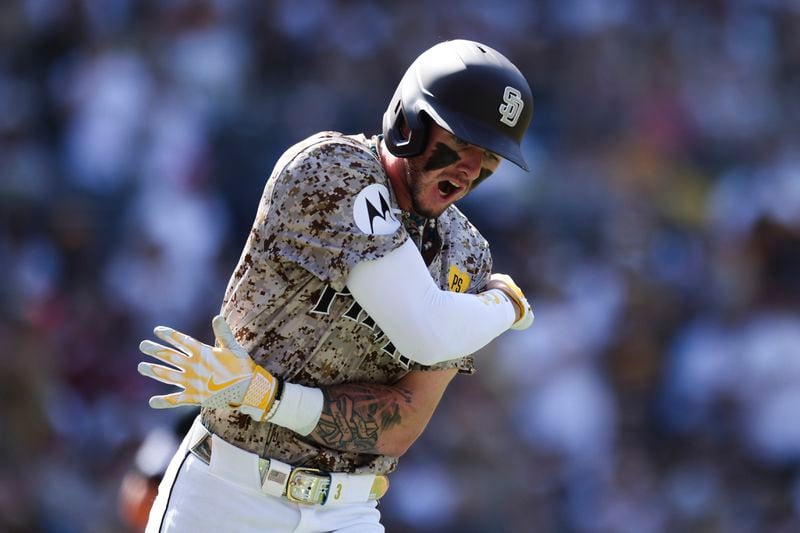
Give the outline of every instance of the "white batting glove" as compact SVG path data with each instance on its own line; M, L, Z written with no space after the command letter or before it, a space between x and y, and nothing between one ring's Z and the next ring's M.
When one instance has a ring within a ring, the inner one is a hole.
M247 352L236 340L229 326L223 317L218 315L211 322L218 346L212 347L173 329L161 326L154 328L155 335L178 350L148 340L142 341L139 347L140 351L174 367L144 362L138 364L138 373L161 382L180 387L183 391L149 398L149 405L155 409L171 408L186 405L198 405L214 408L237 409L259 422L265 419L276 397L279 381L273 375L253 361Z
M486 287L490 289L498 289L508 296L517 309L517 319L510 329L523 330L531 326L534 320L534 314L531 307L520 288L516 284L511 277L505 274L494 273L490 276L490 280Z

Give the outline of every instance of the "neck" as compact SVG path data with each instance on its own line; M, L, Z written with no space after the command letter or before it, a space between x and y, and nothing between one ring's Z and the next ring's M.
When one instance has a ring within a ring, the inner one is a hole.
M406 164L405 160L392 154L388 150L384 149L383 142L379 140L378 147L379 157L390 181L391 185L399 206L403 210L407 212L412 213L411 193L406 178Z

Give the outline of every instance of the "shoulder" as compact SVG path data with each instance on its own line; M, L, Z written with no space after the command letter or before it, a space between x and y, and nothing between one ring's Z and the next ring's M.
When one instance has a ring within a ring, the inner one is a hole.
M273 174L275 178L283 177L290 181L302 178L306 184L323 183L330 185L336 183L358 185L385 181L385 173L376 154L372 150L369 141L362 135L348 136L338 132L326 131L307 138L288 149L280 159Z
M391 194L389 181L377 155L373 150L374 141L361 135L349 136L336 132L321 132L291 147L279 160L265 190L264 217L268 209L303 224L314 219L316 226L338 224L341 232L347 226L369 234L388 235L395 233L400 224L395 217L396 201Z
M477 228L469 220L465 214L454 205L452 205L440 216L439 225L443 230L447 239L451 245L458 245L467 249L484 252L489 250L489 244Z
M444 273L447 277L447 286L452 290L475 293L484 289L492 270L492 258L488 242L462 212L454 206L450 206L440 217L438 225L443 242L442 251Z

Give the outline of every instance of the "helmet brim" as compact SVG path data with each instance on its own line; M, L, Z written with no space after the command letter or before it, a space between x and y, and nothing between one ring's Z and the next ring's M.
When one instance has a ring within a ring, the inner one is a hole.
M514 138L498 135L496 130L489 127L482 122L478 120L450 110L440 103L435 110L429 103L425 102L420 106L420 110L425 112L441 127L467 142L490 151L511 162L525 171L530 170L522 154L521 147Z

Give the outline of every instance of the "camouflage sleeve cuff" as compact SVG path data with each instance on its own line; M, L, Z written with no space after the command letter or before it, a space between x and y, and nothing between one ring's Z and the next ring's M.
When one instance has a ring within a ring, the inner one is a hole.
M412 365L411 370L420 371L432 371L457 368L459 374L473 375L476 371L474 364L474 360L473 355L461 358L451 360L428 366L415 363L417 364Z

